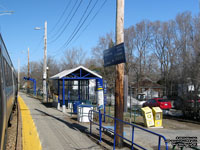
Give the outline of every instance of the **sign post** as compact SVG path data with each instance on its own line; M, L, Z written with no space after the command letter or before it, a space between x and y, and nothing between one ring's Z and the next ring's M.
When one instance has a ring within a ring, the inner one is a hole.
M116 65L116 73L115 90L115 118L117 118L121 120L123 120L123 116L124 100L124 89L123 91L124 83L124 64L122 61L121 64ZM119 44L124 42L124 0L117 0L116 16L116 44ZM116 123L116 133L120 135L121 136L123 136L123 123L118 121ZM123 147L123 140L121 137L117 136L116 137L116 146L121 147Z
M116 65L116 70L115 89L115 118L122 120L123 120L124 104L124 64L126 61L125 57L124 42L124 0L116 0L117 4L116 13L116 43L117 45L109 49L105 50L104 51L103 56L104 54L104 67L110 66L112 65ZM116 136L116 144L118 147L122 147L123 145L123 139L119 137L122 136L123 136L123 123L118 121L116 121L116 133L121 136Z

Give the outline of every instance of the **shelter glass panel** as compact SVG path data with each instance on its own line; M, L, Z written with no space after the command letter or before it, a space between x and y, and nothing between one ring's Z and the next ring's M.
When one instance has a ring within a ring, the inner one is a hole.
M80 83L80 96L81 100L86 101L90 100L89 99L89 80L81 80Z
M89 99L89 81L87 80L67 80L67 86L65 87L66 97L65 96L66 100L71 101L88 101Z

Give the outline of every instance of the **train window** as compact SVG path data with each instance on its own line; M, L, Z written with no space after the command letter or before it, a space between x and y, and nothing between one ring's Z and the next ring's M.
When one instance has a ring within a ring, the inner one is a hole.
M12 86L12 70L8 64L9 68L9 72L8 72L9 74L8 79L9 77L8 86Z
M6 59L3 59L4 67L4 71L5 81L6 87L7 85L7 75L8 77L7 70L7 64L5 60Z
M9 72L8 74L8 66L5 60L5 74L6 86L8 86L8 80L9 82L8 76Z
M4 58L4 68L5 82L7 87L12 85L12 76L11 72L12 72L10 67Z
M8 86L11 86L11 78L12 74L11 76L11 70L9 65L7 63L8 69Z

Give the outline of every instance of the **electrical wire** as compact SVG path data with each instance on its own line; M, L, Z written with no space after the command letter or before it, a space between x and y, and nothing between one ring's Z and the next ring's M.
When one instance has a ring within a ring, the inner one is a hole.
M63 12L59 18L57 22L53 27L48 34L51 34L53 32L60 22L68 9L71 3L71 0L69 0Z
M37 54L38 49L39 51L39 46L41 45L43 38L44 37L42 37L39 42L35 49L36 50L32 49L35 51L30 51L34 53L31 55Z
M96 6L98 2L98 0L96 0L95 4L93 6L83 21L80 25L78 23L79 28L78 26L78 29L74 30L74 31L70 36L67 41L68 42L64 42L66 43L58 50L60 51L60 49L61 49L68 46L69 44L74 38L83 26L83 25L88 18L89 17Z
M49 44L55 42L64 32L70 23L77 12L83 0L81 0L75 10L69 21L64 28L56 38L48 43ZM75 5L77 2L76 0L76 2Z
M70 39L71 37L75 32L79 26L84 17L87 12L90 5L92 1L93 0L90 0L90 1L87 6L82 16L81 17L81 18L78 23L73 32L70 36Z
M72 13L74 8L77 6L78 0L76 0L74 4L70 10L70 15L69 13L68 18L67 16L59 29L58 27L58 31L52 36L53 38L53 40L49 40L51 41L47 43L52 43L57 40L58 36L59 38L58 34L63 33L61 31L65 26L66 22L70 21L67 19L69 19L69 15L70 17ZM51 39L50 37L49 39Z
M100 7L90 21L85 27L74 41L74 42L78 40L78 37L79 39L81 35L87 28L92 22L101 10L105 4L106 4L107 0L104 0L104 1ZM68 43L68 45L69 45L69 44Z
M78 40L83 32L85 31L95 18L101 10L105 4L106 4L107 0L104 0L104 1L101 6L97 11L90 21L85 27L74 41L74 42Z
M83 24L87 19L95 7L98 1L99 0L96 0L95 4L93 6L86 17L83 21L81 24L81 22L84 17L86 13L84 14L79 22L73 32L68 39L66 43L65 41L65 43L60 49L65 47L70 40L71 39L75 36L80 29L80 26L81 28ZM88 8L87 6L87 8L86 11Z
M106 4L107 0L104 0L104 2L102 4L96 12L94 16L93 16L89 22L81 32L75 40L75 41L79 38L80 38L81 35L88 27L94 20L104 6ZM55 57L57 54L57 52L61 50L61 48L59 49L57 51L56 50L54 54L56 54L51 57ZM73 40L72 38L71 42ZM68 43L68 45L69 45L69 44ZM62 47L63 49L63 46Z

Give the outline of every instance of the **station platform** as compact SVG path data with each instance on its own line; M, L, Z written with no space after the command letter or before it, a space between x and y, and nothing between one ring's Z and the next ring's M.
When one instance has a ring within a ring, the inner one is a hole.
M99 135L97 133L95 139L92 139L89 135L90 123L79 123L77 120L77 115L72 114L70 109L66 109L66 113L63 113L62 110L57 110L57 108L42 104L39 100L31 97L23 93L19 93L20 98L24 105L21 109L22 117L22 128L24 128L24 134L21 135L29 135L33 137L22 136L24 150L34 149L55 150L73 150L82 149L87 150L112 149L112 139L110 144L104 143L98 143ZM185 122L181 122L176 120L164 119L164 128L162 129L150 128L151 131L164 135L167 139L172 140L177 138L175 137L186 137L190 136L197 137L198 148L199 148L200 138L199 131L200 133L200 124L189 123ZM137 129L135 129L135 142L141 145L150 150L158 149L156 148L158 137ZM125 135L126 138L131 139L131 127L124 127ZM93 132L97 132L98 132L97 127L93 126ZM29 121L23 122L23 118L29 118ZM169 149L173 146L169 144ZM24 111L26 114L22 115ZM26 112L30 110L30 113ZM34 145L37 148L33 148ZM124 150L127 148L122 148Z
M19 93L19 103L21 112L22 122L22 142L24 150L34 150L32 149L39 150L41 149L46 150L74 150L81 149L88 150L86 149L99 150L103 148L90 139L87 135L83 133L83 131L89 133L88 128L70 120L67 115L53 107L49 107L44 105L38 100L30 97L23 93Z

